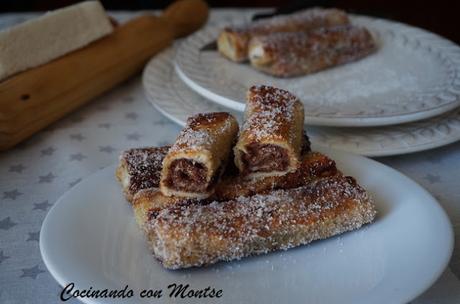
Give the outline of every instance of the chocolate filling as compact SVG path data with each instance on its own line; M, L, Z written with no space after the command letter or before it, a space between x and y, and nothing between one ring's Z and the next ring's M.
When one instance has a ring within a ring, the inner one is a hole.
M246 173L255 172L261 172L282 171L286 170L289 165L289 161L287 151L281 147L276 145L270 144L266 144L252 143L246 147L247 152L242 154L242 161L244 166L244 170Z
M188 192L205 192L208 186L206 182L207 173L207 169L202 163L189 159L176 159L170 165L168 177L166 181L167 186L176 190Z

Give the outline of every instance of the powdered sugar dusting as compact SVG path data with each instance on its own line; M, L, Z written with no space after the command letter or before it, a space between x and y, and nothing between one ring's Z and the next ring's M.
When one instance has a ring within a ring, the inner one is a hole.
M257 37L263 47L269 51L277 52L279 56L283 56L282 52L287 50L302 51L310 55L310 54L315 52L319 53L324 51L325 46L326 46L335 50L339 50L344 47L344 44L349 44L355 47L361 43L368 43L370 35L366 28L350 25L345 25L326 28L321 28L306 32L275 33ZM342 38L339 40L336 38Z
M357 60L373 52L376 48L375 44L370 34L365 28L349 25L326 28L322 28L306 32L275 33L270 35L253 38L250 49L249 56L254 67L263 71L269 74L281 77L290 77L308 74L334 66ZM261 49L265 55L261 56L254 51L260 52ZM257 63L262 57L262 64Z
M321 179L299 188L288 190L279 190L263 195L256 195L249 197L240 197L235 200L224 202L213 202L207 205L196 204L180 206L162 210L148 225L154 252L168 269L203 265L222 260L238 259L251 254L259 254L278 249L286 249L357 228L373 220L375 214L375 210L364 190L356 184L354 180L348 177L330 177Z
M257 35L271 33L281 31L283 32L299 30L310 30L310 29L322 26L328 26L340 24L345 24L349 22L348 18L345 12L335 9L312 8L287 15L281 15L270 18L258 20L249 24L241 25L230 27L227 29L234 32L251 35Z
M171 150L172 151L176 151L185 147L190 150L197 150L199 147L212 144L214 139L207 130L194 130L190 128L184 128L180 133L176 141Z
M216 112L214 113L210 113L198 114L189 118L186 127L182 129L170 151L177 151L185 149L188 150L197 150L206 146L213 145L217 139L217 136L225 134L229 132L236 122L235 118L228 113L224 112Z
M278 138L282 137L282 128L290 125L294 118L295 105L300 103L297 97L285 90L262 85L260 86L254 86L249 89L246 112L246 119L242 129L248 136L257 140L264 138Z
M286 83L286 88L295 92L304 103L314 107L322 105L333 105L350 104L355 111L362 103L364 110L373 104L382 106L395 104L399 105L411 100L411 96L442 81L436 78L442 74L442 65L432 60L427 60L421 51L408 53L408 49L396 44L390 45L381 45L376 53L364 59L352 64L342 66L338 69L328 70L303 79L305 81Z
M159 185L161 168L163 160L171 146L164 146L162 147L137 148L126 150L120 156L120 160L126 164L126 168L129 179L129 191L133 195L142 189L153 188L157 188Z

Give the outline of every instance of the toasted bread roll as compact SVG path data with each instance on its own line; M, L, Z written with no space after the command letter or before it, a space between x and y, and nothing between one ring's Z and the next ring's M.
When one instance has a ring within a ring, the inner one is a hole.
M233 144L236 138L238 131L238 124L235 118L230 114L223 112L213 113L199 114L189 118L186 126L179 135L163 161L163 166L161 175L160 188L162 193L167 196L174 196L194 198L205 198L211 195L215 186L224 170Z
M249 180L237 175L224 176L215 188L215 192L212 196L205 200L200 200L201 205L215 201L223 201L232 200L241 197L248 197L257 194L264 194L279 189L290 189L303 186L315 180L325 177L338 176L342 174L336 167L335 162L328 157L318 152L307 152L303 157L300 167L295 171L282 176L274 176L253 180ZM172 196L170 197L163 195L157 188L141 189L134 197L132 203L138 224L142 229L146 219L164 209L179 204L187 204L198 203L198 199L187 199Z
M336 169L335 162L328 157L318 152L308 152L302 156L302 159L298 169L292 172L279 176L270 176L249 180L243 176L224 176L221 181L216 187L215 192L211 199L222 201L234 199L240 196L250 196L269 192L278 189L290 189L299 187L319 178L329 176L333 176L342 173Z
M195 199L189 199L172 196L164 196L158 188L149 188L140 190L134 197L132 203L133 208L136 221L138 225L142 230L146 231L147 227L145 225L151 220L156 217L161 210L177 205L193 204L201 202L201 200ZM204 204L207 201L203 201Z
M155 147L135 148L124 151L119 158L119 164L116 170L116 176L122 187L125 196L128 201L131 202L134 196L139 190L149 188L159 188L160 174L163 160L171 146L164 146L162 147Z
M324 176L324 174L332 174L336 170L334 162L326 156L316 152L310 152L308 137L305 136L303 160L299 170L291 174L286 175L286 177L268 178L255 181L248 181L243 178L237 176L237 169L232 166L233 162L228 164L222 179L215 187L216 192L212 197L216 199L224 200L234 198L238 196L244 196L278 188L285 187L291 188L295 186L289 186L298 182L297 176L301 179L309 179L305 174L309 174L313 177L318 176ZM126 198L132 204L135 194L147 188L152 191L145 191L139 197L139 199L144 199L144 195L158 191L163 159L171 146L165 146L163 147L150 147L129 149L123 152L120 156L120 161L116 171L116 176L121 185Z
M144 226L147 232L147 237L154 254L166 268L174 269L206 265L221 261L226 261L282 249L284 250L358 228L374 219L376 212L372 201L361 187L350 177L335 176L321 179L302 187L289 190L277 190L267 194L259 195L222 202L213 202L207 205L197 204L178 205L164 209L156 214L151 214Z
M349 24L349 18L345 12L335 9L328 9L314 8L287 15L283 15L257 21L251 23L247 25L228 27L224 28L217 39L218 49L221 54L233 61L240 62L244 61L248 59L248 46L251 38L258 35L265 35L278 32L307 31L317 28Z
M249 56L252 67L271 75L279 77L289 77L313 73L324 69L357 60L368 55L376 50L376 45L369 31L364 28L350 25L337 27L323 28L305 32L278 33L270 35L253 37L250 42L249 47Z
M252 86L247 93L247 101L245 113L245 122L240 133L238 141L234 148L235 162L241 173L250 178L257 178L269 176L282 175L296 170L300 162L300 157L303 144L303 134L304 112L302 103L293 95L287 91L267 86Z

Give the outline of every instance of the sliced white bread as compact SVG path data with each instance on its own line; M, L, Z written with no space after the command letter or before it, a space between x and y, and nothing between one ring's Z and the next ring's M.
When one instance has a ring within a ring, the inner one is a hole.
M0 81L19 72L44 64L84 46L113 32L113 26L102 5L97 1L86 1L50 12L39 17L17 25L0 32Z

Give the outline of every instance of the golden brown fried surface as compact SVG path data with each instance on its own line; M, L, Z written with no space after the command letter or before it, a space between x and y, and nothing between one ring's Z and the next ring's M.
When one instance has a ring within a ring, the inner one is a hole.
M277 189L289 189L302 186L315 179L322 177L340 174L336 167L335 162L325 155L318 152L308 152L303 155L298 169L292 172L279 176L270 176L257 179L249 180L243 176L230 176L224 177L216 187L215 193L212 198L216 200L229 200L241 196L249 196L260 193L265 193Z
M161 172L160 189L163 194L169 196L175 196L195 198L205 198L211 195L215 186L224 170L230 154L231 148L236 138L239 128L236 119L228 113L224 112L216 112L212 113L198 114L189 118L185 127L181 132L167 154L163 162L163 167Z
M368 55L376 50L376 45L370 33L365 28L349 25L343 26L317 29L309 32L278 33L270 35L254 37L249 44L249 58L253 67L268 74L279 77L290 77L309 74L328 68L360 59Z
M175 205L179 203L184 204L190 204L200 201L203 205L215 201L223 201L235 199L239 197L246 197L258 194L267 193L279 189L290 189L300 187L320 178L325 177L338 176L342 173L336 169L335 162L325 155L318 152L309 152L304 155L300 166L296 171L282 176L267 177L255 180L248 180L241 176L229 175L225 176L216 186L215 192L210 198L203 200L191 199L187 200L177 197L169 197L162 195L160 191L156 188L148 189L143 189L136 194L132 202L139 225L142 227L145 220L151 214L155 214L164 209Z
M266 194L243 197L223 202L213 202L209 204L179 204L151 215L144 225L147 232L148 240L155 256L161 261L164 267L173 269L212 264L218 261L227 261L251 255L266 253L274 250L287 249L358 228L374 219L376 212L373 204L364 190L351 177L334 176L319 179L302 187L288 190L276 190Z
M259 20L246 25L225 27L220 34L217 41L219 52L229 59L236 62L241 62L248 59L248 45L252 37L260 35L265 35L280 32L309 31L316 28L349 24L349 19L346 13L337 9L331 9L313 8L287 15L281 15L270 18Z
M171 146L164 146L162 147L155 147L135 148L124 151L119 158L119 164L116 170L116 175L117 179L121 185L125 196L128 201L131 202L135 194L142 189L153 188L159 188L160 174L163 160Z
M241 129L237 143L234 148L235 162L242 175L252 178L280 175L296 170L299 164L304 140L303 134L304 112L303 106L297 97L285 90L269 86L263 85L259 86L253 86L248 90L244 124Z

